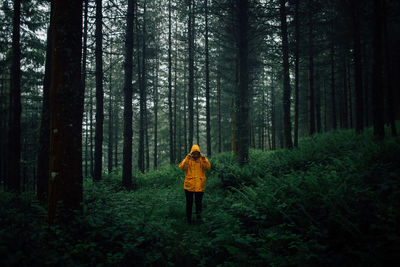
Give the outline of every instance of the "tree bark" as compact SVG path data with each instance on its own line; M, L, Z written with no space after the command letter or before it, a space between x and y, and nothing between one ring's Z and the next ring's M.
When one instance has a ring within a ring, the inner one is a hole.
M194 99L194 40L193 27L194 29L193 20L194 15L193 12L193 0L188 0L189 5L188 26L188 38L189 46L188 44L189 54L189 77L188 100L189 125L188 148L189 152L193 144L194 128L194 111L193 107Z
M20 35L20 19L21 11L20 13L21 4L20 0L14 0L13 24L12 45L12 53L10 89L10 101L8 143L8 154L7 152L8 160L8 174L5 180L6 190L19 193L20 192L21 168L20 164L21 152L21 58Z
M218 153L221 153L222 151L222 128L221 130L222 122L221 103L221 80L220 67L218 64L217 79L217 97L218 115Z
M144 156L145 150L144 151L145 143L145 127L146 99L146 2L144 5L143 21L142 36L142 69L140 72L140 65L138 66L139 70L139 77L142 78L138 81L141 83L140 90L140 107L139 114L140 112L139 123L139 134L138 157L138 168L143 174L145 170L145 154ZM139 42L138 45L139 47Z
M83 45L82 66L82 89L85 93L86 87L86 72L87 50L87 45L88 17L88 0L84 0L84 20L83 41ZM88 162L89 158L88 143L88 125L87 121L88 116L86 116L85 135L85 177L88 177ZM84 97L83 100L84 102Z
M298 139L299 117L299 52L300 36L300 32L299 7L299 1L295 1L295 36L296 40L295 47L295 112L294 133L294 146L298 148Z
M347 64L347 75L348 101L349 104L348 108L349 120L350 124L350 128L353 128L353 99L351 79L351 72L350 63L348 59Z
M309 31L308 35L309 45L309 96L309 135L313 135L315 132L315 105L314 84L314 57L313 52L314 54L313 47L313 30L312 9L312 0L308 0L308 13Z
M132 138L133 134L132 127L132 98L133 92L132 88L133 64L133 34L134 12L134 7L135 3L134 0L128 0L126 32L125 47L124 79L124 126L123 137L124 135L123 144L123 173L122 182L125 188L131 189L132 185Z
M362 73L361 58L360 23L360 0L354 0L356 1L351 1L352 9L353 33L353 46L354 68L355 89L356 107L356 128L355 126L356 133L360 133L363 129L363 96Z
M322 129L321 116L321 95L320 84L321 80L320 78L316 80L318 81L316 88L315 86L315 107L316 125L316 129L318 133L321 133ZM317 72L316 77L320 77Z
M178 52L178 48L177 41L176 41L174 57L174 88L173 99L174 97L173 106L173 140L174 148L173 146L174 156L174 163L180 163L177 160L179 149L177 139L177 132L178 134L177 127L177 105L178 107L177 99L178 85L177 78L178 68L177 70ZM178 23L175 23L175 40L177 39L178 27Z
M383 139L385 134L384 129L384 112L383 83L383 72L382 68L383 62L382 35L383 17L383 13L382 0L374 0L373 3L374 8L373 31L373 112L374 136L379 139Z
M208 0L205 0L205 64L206 92L206 129L207 151L207 156L211 158L211 131L210 112L210 93L209 62L209 41L208 30L209 32L208 25Z
M276 102L275 95L275 86L273 82L274 81L274 77L272 74L271 79L271 112L270 110L271 118L271 149L274 150L276 149L276 121L275 102Z
M50 74L51 68L50 64L51 60L51 50L52 52L51 43L52 38L51 35L51 30L52 26L50 24L47 34L46 57L45 68L45 72L43 88L43 96L42 109L40 130L39 143L38 153L37 158L37 197L40 203L45 204L47 200L48 196L49 178L49 156L50 134L50 113L49 106Z
M115 110L113 117L114 117L114 155L114 168L117 169L119 165L118 157L118 153L119 127L119 102L115 101L115 106L114 110Z
M112 41L111 39L110 44L110 48L109 69L109 93L108 114L109 118L108 125L108 149L107 153L108 158L107 163L108 163L107 170L108 168L108 173L112 173L113 161L113 127L112 129L113 123L113 121L112 98L113 93L112 90Z
M187 115L187 100L188 100L186 87L187 73L187 69L186 64L184 64L184 78L185 84L183 92L183 97L184 101L183 108L183 124L184 131L183 129L184 141L184 149L186 152L186 150L190 151L188 147L188 142ZM187 61L186 58L187 59L185 55L185 62Z
M159 65L158 48L157 46L156 57L156 70L154 86L154 136L154 152L153 159L154 169L157 169L158 165L158 115L158 79Z
M281 29L282 45L283 67L283 85L284 89L283 94L284 130L284 146L287 148L291 148L293 147L291 131L290 108L290 97L291 93L289 73L289 58L288 45L287 28L286 15L285 4L286 0L280 0L280 11Z
M83 95L81 75L82 31L82 1L54 0L52 4L51 20L52 52L51 56L50 117L49 194L48 220L50 224L55 222L68 223L78 214L83 212L82 173L82 141Z
M173 118L172 97L172 36L171 8L171 0L169 0L168 5L168 92L169 122L169 136L170 160L170 164L174 164L174 154L173 123Z
M250 129L249 117L250 103L250 95L248 85L249 81L248 62L248 21L249 17L248 10L248 0L237 0L238 24L238 57L239 63L237 108L238 112L237 117L238 140L237 153L240 165L245 165L248 161L249 141L250 135L249 131Z
M96 0L96 29L95 33L96 45L95 53L96 63L96 109L95 142L95 158L94 175L93 179L97 181L101 180L102 176L102 154L103 132L104 110L104 106L103 77L103 71L102 48L103 44L102 21L102 0Z
M335 130L337 129L337 122L336 105L336 101L335 82L335 63L334 59L335 55L334 31L333 21L332 19L331 26L331 32L332 30L331 37L330 47L331 71L331 101L332 109L331 107L332 113L332 129Z
M385 63L386 77L388 90L387 102L388 108L388 117L391 129L391 133L392 137L397 136L396 122L395 124L396 117L395 102L396 95L395 94L395 84L393 80L394 68L393 59L390 52L391 52L389 44L390 44L392 38L389 34L388 27L388 18L387 14L386 1L382 1L382 7L383 27L383 43L385 44L384 48L385 54Z
M343 113L343 128L347 129L349 127L348 112L348 93L347 76L346 59L344 56L343 69L343 109L342 107Z

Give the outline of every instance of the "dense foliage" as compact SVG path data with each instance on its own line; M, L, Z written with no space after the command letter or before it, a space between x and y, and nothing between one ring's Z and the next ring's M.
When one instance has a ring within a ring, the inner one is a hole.
M111 174L96 184L90 178L84 181L85 216L65 226L46 226L45 221L45 210L33 201L34 197L27 194L20 196L2 192L0 199L0 257L2 266L50 264L73 265L157 265L244 266L344 266L382 266L394 261L400 251L399 213L400 209L400 137L388 138L383 141L375 141L372 137L372 130L368 129L359 136L350 131L340 131L312 136L301 141L298 149L269 152L251 151L249 165L240 169L231 153L220 154L211 159L212 169L208 174L207 186L203 201L204 209L203 222L188 226L185 221L185 203L183 191L183 174L177 167L172 166L144 174L136 173L134 179L136 189L130 192L123 190L119 173Z

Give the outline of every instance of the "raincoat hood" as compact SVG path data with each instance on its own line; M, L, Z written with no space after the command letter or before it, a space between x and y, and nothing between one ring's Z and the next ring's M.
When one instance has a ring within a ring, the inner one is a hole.
M192 153L196 151L199 151L197 152L201 153L200 150L199 146L197 145L193 145L191 149L190 153Z

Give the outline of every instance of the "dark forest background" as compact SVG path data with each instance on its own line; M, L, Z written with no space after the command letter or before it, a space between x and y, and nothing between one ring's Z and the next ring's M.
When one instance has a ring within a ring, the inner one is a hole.
M182 174L175 167L196 143L210 159L212 166L209 190L214 199L231 203L223 209L215 207L219 214L211 224L224 225L220 233L208 232L210 225L201 225L204 236L200 247L210 242L222 250L216 264L222 264L225 256L238 265L249 260L255 265L267 262L277 266L296 264L345 264L374 259L373 264L383 263L398 251L399 232L391 228L399 219L396 209L399 198L398 177L399 142L396 121L400 116L400 2L391 0L302 0L223 0L183 1L127 0L91 1L0 0L0 121L1 125L0 174L4 219L27 212L30 223L42 220L49 227L68 224L72 218L75 223L63 233L72 238L79 227L90 225L88 241L105 245L100 251L108 252L107 237L97 242L95 226L85 221L102 209L100 203L109 203L113 213L99 215L107 227L129 225L128 216L137 217L135 223L143 222L131 206L123 217L117 209L123 202L136 200L145 212L149 204L143 201L153 193L168 197L166 180L174 186L169 192L178 192ZM212 265L198 250L183 255L183 263L176 258L161 259L154 255L141 259L141 264L191 263ZM122 263L131 250L139 256L139 245L111 253L107 259L94 255L93 262ZM350 247L344 255L340 248L349 232L356 233L351 241L355 248L360 236L367 238L360 252ZM168 243L151 239L153 234L143 232L145 248ZM149 215L155 222L159 215L175 218L179 212L159 209L159 214ZM246 232L239 241L206 239L233 236L236 230ZM237 253L258 245L267 250L241 256ZM337 215L321 216L331 200ZM166 249L165 253L178 253L174 247L185 246L189 238ZM332 199L320 199L331 186L337 188ZM123 222L104 222L109 215L120 214ZM160 226L166 239L181 235ZM366 214L372 218L366 223L351 220ZM330 255L331 250L336 255L325 263L317 255ZM308 175L312 173L306 186L295 181ZM329 224L328 233L318 232L323 222ZM127 244L138 238L136 232L121 243ZM12 221L3 220L2 224L23 224L23 219ZM308 197L317 191L320 202ZM272 233L268 220L277 222ZM277 183L287 189L278 194ZM379 251L373 257L370 253L371 246ZM277 245L277 252L270 252L271 244ZM295 218L305 217L311 219L307 223ZM372 241L380 233L380 244ZM263 247L263 240L271 240L267 247ZM345 199L351 190L354 199ZM337 230L338 238L329 244ZM16 235L3 238L16 241ZM115 195L114 199L104 199L106 195ZM317 237L308 235L315 230Z

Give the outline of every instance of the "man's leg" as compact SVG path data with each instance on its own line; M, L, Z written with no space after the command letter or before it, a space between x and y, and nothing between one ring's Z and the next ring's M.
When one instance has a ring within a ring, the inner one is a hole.
M196 212L196 216L199 221L201 219L202 205L203 192L195 192L195 198Z
M192 220L191 221L192 213L193 199L193 195L194 193L187 190L183 190L185 191L186 201L186 212L187 220L188 224L191 224Z

